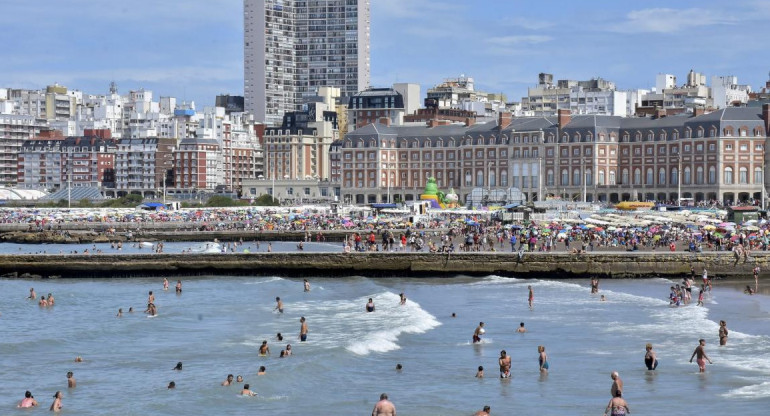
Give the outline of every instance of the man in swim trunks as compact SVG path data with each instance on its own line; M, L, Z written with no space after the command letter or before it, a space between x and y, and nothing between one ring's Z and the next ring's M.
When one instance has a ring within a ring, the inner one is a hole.
M484 331L483 329L484 325L484 322L480 322L476 329L475 330L473 336L473 343L477 343L481 342L481 336Z
M240 393L243 396L250 396L252 397L257 395L258 394L250 390L250 388L249 384L244 384L243 388Z
M30 293L28 297L28 299L34 300L37 297L36 294L34 290L34 288L30 288Z
M262 344L259 349L259 355L262 356L266 356L270 353L268 345L266 340L265 339L262 343Z
M516 331L518 333L523 333L527 332L527 331L524 326L524 323L522 322L521 321L519 329L518 327Z
M274 310L278 310L280 312L278 313L283 313L283 303L280 297L276 297L276 301L277 305Z
M500 374L500 378L509 378L510 376L511 361L511 357L507 355L506 351L502 350L500 353L500 358L498 359Z
M308 328L306 322L305 317L301 317L300 320L301 324L300 335L300 340L301 342L305 342L307 338Z
M304 279L304 290L305 292L309 292L310 290L310 285L307 279Z
M388 401L388 396L386 393L382 393L380 397L380 401L376 403L372 412L372 416L396 416L396 409L392 402Z
M71 371L66 374L68 384L68 388L75 388L76 386L76 381L73 375L73 371L72 373Z
M232 374L228 374L226 378L227 379L220 384L223 386L229 386L232 384L234 376Z
M697 354L697 359L696 361L698 365L699 369L701 373L705 372L705 363L704 359L708 360L709 364L713 364L712 362L705 352L705 340L700 338L699 344L695 349L689 361L691 363L693 359Z
M484 406L482 410L476 412L473 416L490 416L490 412L491 410L490 406Z

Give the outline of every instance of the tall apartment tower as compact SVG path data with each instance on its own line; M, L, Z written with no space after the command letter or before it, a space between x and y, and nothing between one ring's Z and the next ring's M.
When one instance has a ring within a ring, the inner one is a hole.
M254 120L279 126L285 112L300 111L305 98L316 96L319 87L327 86L340 88L343 97L348 97L369 86L370 74L370 0L244 0L244 93L246 110L256 115Z

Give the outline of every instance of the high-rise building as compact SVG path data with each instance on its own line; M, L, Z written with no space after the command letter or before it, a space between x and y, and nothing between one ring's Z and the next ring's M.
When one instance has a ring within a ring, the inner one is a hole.
M285 112L300 111L305 98L316 96L319 87L328 86L340 88L343 97L347 97L368 87L370 75L370 0L244 0L244 93L246 110L255 115L255 120L279 126Z

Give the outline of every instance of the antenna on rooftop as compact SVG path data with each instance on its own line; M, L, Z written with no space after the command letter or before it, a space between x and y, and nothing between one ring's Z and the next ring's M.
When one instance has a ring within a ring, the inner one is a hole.
M117 84L113 81L111 81L110 86L110 93L113 94L117 94L118 92Z

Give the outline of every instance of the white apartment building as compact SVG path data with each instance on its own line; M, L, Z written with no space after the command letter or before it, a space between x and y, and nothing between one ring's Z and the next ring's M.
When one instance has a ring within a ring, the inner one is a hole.
M320 86L340 87L343 96L347 97L369 86L370 73L370 0L244 0L244 94L246 111L255 115L255 120L273 125L281 124L283 113L300 110L304 100L316 95Z
M528 88L528 96L522 98L522 111L529 116L555 116L559 110L569 110L574 114L584 114L626 116L628 112L627 100L628 96L627 92L617 90L614 82L609 81L599 78L584 81L564 80L559 80L554 84L552 74L540 73L538 85L532 88Z
M729 106L744 105L748 102L751 89L750 85L739 85L738 80L736 76L713 76L711 79L711 91L714 109L721 109Z

